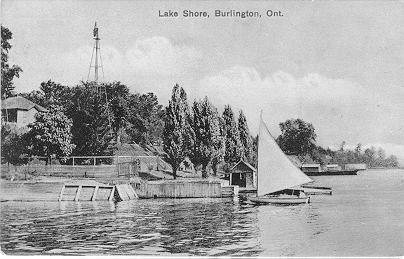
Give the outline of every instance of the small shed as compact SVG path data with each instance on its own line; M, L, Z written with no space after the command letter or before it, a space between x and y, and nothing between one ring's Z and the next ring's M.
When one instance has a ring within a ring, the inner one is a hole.
M328 171L340 171L342 170L341 166L340 166L337 164L330 164L326 165L327 172Z
M253 166L246 162L242 160L240 160L237 164L230 169L230 176L229 180L231 185L236 185L242 188L256 188L256 175L257 171Z

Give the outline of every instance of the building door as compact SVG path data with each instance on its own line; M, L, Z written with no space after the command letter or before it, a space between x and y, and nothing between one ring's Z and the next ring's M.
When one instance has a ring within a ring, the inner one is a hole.
M244 174L238 173L233 173L232 176L232 183L230 184L235 185L236 185L240 187L246 187L246 178Z

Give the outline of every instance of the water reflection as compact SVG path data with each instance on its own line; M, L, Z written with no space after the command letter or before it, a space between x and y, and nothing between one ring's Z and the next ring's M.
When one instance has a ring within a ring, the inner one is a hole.
M12 203L2 204L2 219L1 243L3 251L7 253L30 254L34 253L51 254L147 254L225 255L237 254L246 256L257 255L262 251L256 241L257 227L256 208L251 209L231 200L221 199L192 199L188 200L142 200L117 203L99 202L70 202L34 204L30 203Z

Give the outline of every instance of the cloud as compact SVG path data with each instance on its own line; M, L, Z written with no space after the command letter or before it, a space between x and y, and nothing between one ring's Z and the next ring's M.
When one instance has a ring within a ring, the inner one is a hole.
M185 75L197 67L203 54L195 48L184 45L175 45L169 39L159 36L152 37L138 40L124 53L110 45L101 45L101 58L106 81L115 80L128 81L132 78L140 77L145 78L160 78ZM52 79L63 83L74 84L81 80L87 80L87 78L93 47L86 45L52 58L52 64L48 64L48 71ZM90 79L94 78L94 71L92 67L90 71ZM100 78L102 78L102 70L100 70ZM94 66L94 59L92 64Z
M176 45L172 44L169 39L159 36L148 38L136 41L134 45L126 53L126 58L131 69L137 73L149 75L161 75L166 76L184 74L189 69L195 67L202 56L201 52L192 47Z
M264 118L275 135L280 134L278 124L286 119L299 117L314 124L317 133L319 144L326 146L337 146L343 141L353 145L360 142L364 145L368 143L378 143L382 146L388 147L389 143L393 143L404 146L404 101L404 89L400 87L394 87L370 90L366 87L351 81L343 79L332 79L312 72L301 78L297 78L288 73L281 71L263 77L252 67L235 66L213 75L207 76L201 80L198 88L191 89L192 95L201 97L207 95L218 107L228 103L237 109L241 109L246 113L251 130L256 133L258 126L260 109L264 110ZM395 155L404 157L404 152L399 148L393 150L403 153Z

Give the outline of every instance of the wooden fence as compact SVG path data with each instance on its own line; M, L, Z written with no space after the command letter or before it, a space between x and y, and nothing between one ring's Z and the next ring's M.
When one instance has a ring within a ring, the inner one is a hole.
M94 157L69 157L63 158L66 164L51 164L45 165L44 162L39 164L28 163L24 165L16 166L4 164L1 165L1 173L14 172L25 174L62 177L95 178L124 177L129 177L134 175L138 175L139 172L148 172L152 170L159 170L170 171L171 167L163 160L157 156L98 156ZM99 162L101 161L105 161L110 160L111 164L105 164Z

